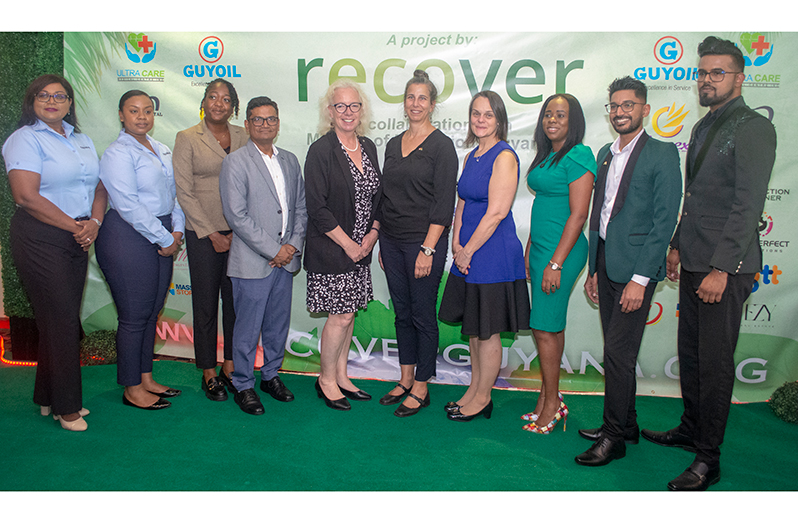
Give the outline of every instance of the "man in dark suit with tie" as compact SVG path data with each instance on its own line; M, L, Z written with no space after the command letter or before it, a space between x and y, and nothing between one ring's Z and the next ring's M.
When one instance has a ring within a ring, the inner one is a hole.
M283 360L290 320L293 274L300 269L300 255L305 239L307 219L304 185L296 155L272 145L279 132L278 105L267 97L255 97L247 105L245 126L251 138L246 145L225 157L220 175L220 191L224 215L233 232L227 272L232 282L236 318L232 343L234 369L231 379L236 390L235 401L245 413L256 415L263 414L264 409L254 388L254 368L258 339L262 338L263 362L260 388L281 402L293 401L294 397L277 374Z
M619 136L613 143L605 145L597 155L598 170L589 229L589 272L585 285L588 298L599 305L604 339L605 393L603 423L599 429L579 430L580 435L594 442L590 449L574 458L579 465L600 466L625 456L627 443L638 443L639 437L635 406L636 381L635 367L652 297L659 281L665 278L667 246L676 225L681 195L681 177L678 151L675 145L650 138L643 128L643 120L649 113L646 86L640 81L627 76L616 80L608 87L610 103L606 105L612 126Z
M672 490L705 490L720 479L719 448L725 432L734 382L734 358L744 303L751 293L755 274L761 270L762 260L758 231L772 168L775 160L776 134L771 121L747 107L740 93L745 76L743 54L732 42L709 36L698 46L699 66L696 76L700 105L711 110L694 126L687 155L684 203L667 262L668 278L680 282L678 344L681 391L685 409L678 427L665 432L642 430L644 438L661 445L684 448L697 453L693 463L667 486Z

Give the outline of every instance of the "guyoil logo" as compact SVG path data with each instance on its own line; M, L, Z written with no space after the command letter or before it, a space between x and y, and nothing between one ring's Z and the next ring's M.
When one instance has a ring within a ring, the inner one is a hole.
M675 137L683 128L682 122L689 113L689 110L685 111L685 104L677 109L674 102L670 107L666 106L661 108L655 112L651 121L653 130L660 136L667 138Z
M135 63L148 63L154 59L157 49L156 43L149 40L148 35L141 33L130 33L125 44L125 49L128 59Z

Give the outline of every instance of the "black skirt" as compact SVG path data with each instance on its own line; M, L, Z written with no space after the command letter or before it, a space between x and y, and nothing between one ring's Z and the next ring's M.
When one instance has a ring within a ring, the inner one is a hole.
M503 332L516 332L529 329L530 303L526 280L481 284L466 283L465 278L449 273L447 279L439 311L439 320L451 323L462 323L462 334L468 336L476 336L480 339L487 339L495 334Z

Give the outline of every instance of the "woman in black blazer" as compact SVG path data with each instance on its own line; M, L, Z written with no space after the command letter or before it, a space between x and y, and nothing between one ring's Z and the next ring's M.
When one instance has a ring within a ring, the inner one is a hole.
M307 272L307 307L312 312L325 312L329 314L321 335L320 376L316 383L317 394L329 407L339 410L350 410L348 399L368 400L372 397L356 387L347 376L347 362L354 324L354 314L359 309L364 309L373 297L370 268L371 252L378 238L379 223L376 216L382 194L381 179L376 148L372 141L360 135L368 128L370 113L367 99L356 83L343 79L333 83L320 101L321 132L327 133L309 147L304 170L309 223L305 249L304 266Z

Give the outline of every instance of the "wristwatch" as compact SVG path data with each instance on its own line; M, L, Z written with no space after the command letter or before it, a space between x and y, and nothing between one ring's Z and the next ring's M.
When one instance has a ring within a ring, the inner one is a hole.
M562 269L562 266L550 260L549 265L549 267L553 270L557 271Z
M421 245L420 250L422 252L427 256L431 256L437 251L434 249Z

